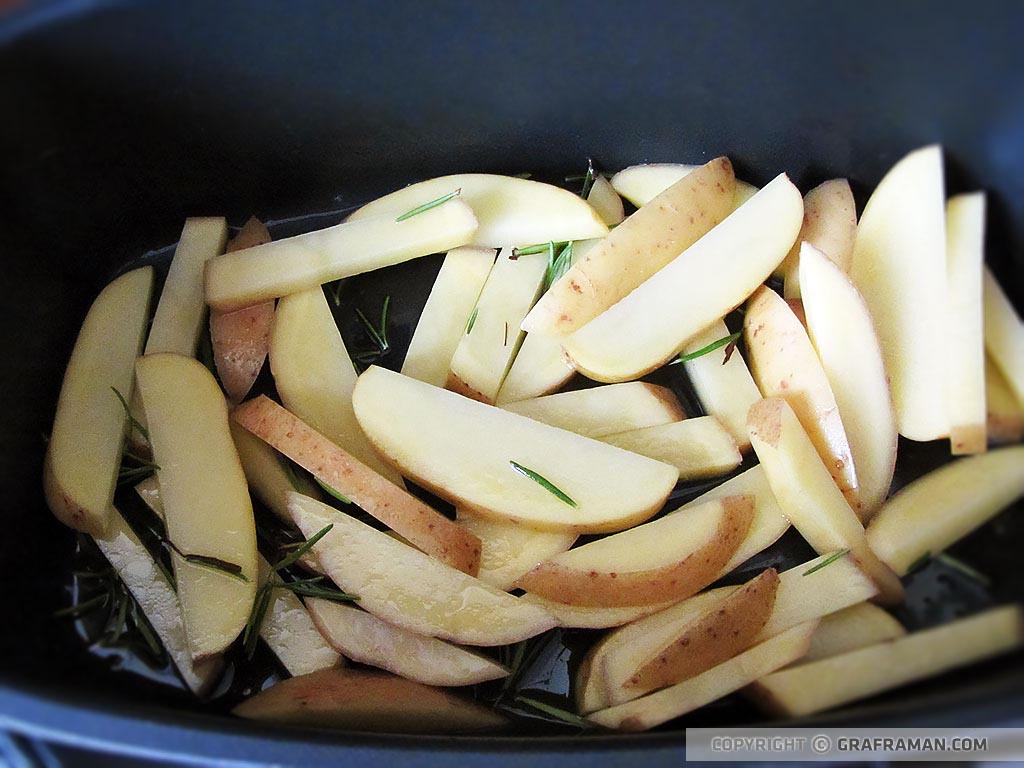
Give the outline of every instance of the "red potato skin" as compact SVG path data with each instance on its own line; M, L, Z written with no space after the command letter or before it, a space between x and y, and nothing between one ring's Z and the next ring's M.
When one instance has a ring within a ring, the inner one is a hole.
M275 302L271 300L228 312L210 309L210 331L215 365L222 384L230 400L235 403L240 402L247 394L260 373L269 352L271 330L274 318ZM269 232L259 220L252 216L225 248L228 253L261 245L272 241Z
M749 495L723 498L723 514L715 534L709 542L676 563L644 571L621 573L610 571L580 571L551 561L543 563L517 581L516 587L559 603L591 607L620 607L681 600L691 596L712 582L741 544L753 520L754 500Z
M262 395L233 408L232 418L240 425L309 471L320 481L336 491L403 537L414 546L448 565L473 576L478 573L481 549L480 539L360 462L279 404Z

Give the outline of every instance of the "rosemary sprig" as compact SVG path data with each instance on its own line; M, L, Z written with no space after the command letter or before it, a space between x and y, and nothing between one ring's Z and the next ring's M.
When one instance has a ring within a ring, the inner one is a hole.
M693 352L679 356L668 364L671 365L687 362L703 356L723 347L728 347L735 344L743 333L737 332L719 339ZM730 350L726 355L732 355ZM727 356L726 362L729 360Z
M553 252L558 249L564 248L569 242L558 242L550 241L546 243L537 244L520 248L513 248L510 256L510 260L516 260L521 256L545 253L549 253L549 262L554 259Z
M593 724L574 713L527 696L517 695L515 699L516 704L523 705L545 715L557 722L583 729L594 728Z
M814 566L813 566L803 573L803 576L810 575L830 565L850 553L850 549L845 549L834 553L821 562Z
M596 178L596 174L592 158L587 158L587 169L583 180L583 184L580 195L585 201L587 199L593 187Z
M561 501L574 508L578 508L578 504L574 500L537 472L522 465L514 461L510 460L510 465L514 471L525 476L538 484Z
M159 536L161 544L181 557L187 562L206 568L226 574L245 583L250 582L243 572L242 566L216 557L193 553L185 552L166 536Z
M956 570L979 583L983 586L990 587L992 583L990 578L973 567L959 559L945 553L940 553L935 559Z
M429 202L419 206L407 212L396 218L396 222L401 222L439 206L461 194L461 187L449 193Z
M358 362L365 363L381 357L388 353L390 346L387 328L391 296L387 295L383 302L379 327L374 326L359 308L355 309L356 316L375 349L358 352L355 357Z
M84 601L58 610L53 613L53 617L60 618L68 617L77 619L89 613L96 609L107 605L111 598L110 592L105 592Z
M351 500L325 483L314 477L314 479L321 488L329 495L340 502L347 505L352 504Z
M111 385L111 389L119 400L123 408L131 429L136 431L140 434L147 444L151 444L148 429L143 425L132 415L130 407L124 395L116 388Z
M546 272L542 289L542 293L546 291L567 272L571 264L573 253L573 242L569 241L562 249L556 258L552 249L549 253L549 264Z
M292 552L286 556L277 563L271 566L272 572L278 572L293 565L308 552L325 536L333 529L333 523L326 526L305 542L297 543Z
M469 320L468 320L465 332L465 336L471 334L478 316L479 307L475 306Z

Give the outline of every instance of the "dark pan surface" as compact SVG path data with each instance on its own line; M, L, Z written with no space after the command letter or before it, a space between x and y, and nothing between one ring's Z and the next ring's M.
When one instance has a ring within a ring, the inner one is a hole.
M75 540L45 509L39 483L43 442L76 328L95 293L122 265L174 240L186 215L225 214L238 225L251 213L273 219L304 212L342 209L419 177L459 171L533 172L553 178L581 168L589 155L606 171L644 161L690 162L728 152L743 177L760 184L785 169L804 190L829 176L848 175L862 198L896 159L913 147L939 140L947 147L949 191L990 190L989 259L1019 308L1024 302L1024 59L1016 40L1024 9L997 3L946 9L937 4L858 3L853 7L741 3L717 11L703 4L511 4L493 7L470 3L308 4L186 4L59 4L10 20L0 31L0 91L8 108L0 127L0 217L5 269L0 384L8 410L0 430L0 509L10 524L0 543L8 621L0 631L0 713L111 741L185 752L271 758L265 730L199 714L185 696L120 672L86 651L72 624L56 622L51 613L64 605ZM821 723L998 721L1024 711L1024 660L1017 657L954 674L821 718ZM920 627L995 602L1024 599L1024 582L1017 567L1024 531L1018 505L953 551L993 579L991 591L936 564L911 579L907 622ZM667 731L649 736L587 739L548 737L506 741L307 736L328 757L336 744L375 748L575 750L649 748L652 761L682 747L682 735ZM346 294L374 309L385 293L394 293L399 345L406 343L438 262L425 261L346 285ZM710 708L685 724L748 723L754 713L736 704ZM912 475L945 456L945 446L918 446L899 472ZM792 543L765 558L798 556L799 542ZM97 709L88 719L74 708L87 702ZM72 707L58 716L49 703Z

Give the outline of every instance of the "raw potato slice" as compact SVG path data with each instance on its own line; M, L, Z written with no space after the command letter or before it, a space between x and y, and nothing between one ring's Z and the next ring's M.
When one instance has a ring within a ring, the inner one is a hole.
M883 609L870 603L860 603L836 612L822 618L811 640L811 646L808 652L798 663L804 663L834 656L854 650L901 637L906 635L906 630L894 617Z
M479 563L480 543L476 537L362 463L266 396L261 396L237 407L231 415L235 421L314 475L322 483L342 495L416 546L454 568L475 575Z
M223 253L227 238L227 223L222 217L187 218L171 262L149 333L145 349L146 354L166 352L192 357L195 353L205 313L203 293L203 270L209 260Z
M698 334L744 301L766 278L788 252L799 231L803 211L800 193L783 173L656 274L564 341L563 347L580 372L599 381L624 381L643 375L671 359Z
M728 158L722 157L714 160L663 192L649 206L645 206L628 218L566 272L537 303L521 326L527 331L560 336L576 331L621 300L671 262L730 214L734 185L733 170Z
M578 196L566 190L543 183L514 177L486 174L464 174L435 178L406 187L363 206L349 217L350 222L376 217L393 218L459 189L459 198L470 206L479 221L479 228L467 244L494 248L503 247L522 247L551 241L560 242L600 237L607 232L607 228L593 208Z
M853 507L857 509L857 477L851 450L833 391L805 328L784 299L767 287L761 287L748 303L744 324L745 337L753 376L765 398L781 397L790 405L839 488Z
M895 604L903 600L903 589L897 576L876 555L869 545L863 528L855 513L835 484L789 405L780 397L760 401L751 408L748 423L753 446L781 510L814 549L822 555L838 550L849 550L852 558L878 585L880 602Z
M946 403L947 359L947 296L944 189L941 147L936 145L917 150L904 157L888 172L869 199L858 227L850 276L866 302L879 337L888 375L900 434L912 440L923 441L945 438L950 433Z
M639 696L648 692L684 681L731 658L749 647L772 613L780 578L774 569L767 569L720 602L714 612L705 614L644 663L625 684Z
M227 313L211 310L210 315L210 331L213 354L217 372L230 400L240 402L248 392L257 378L269 351L271 329L273 322L275 305L272 299ZM264 225L256 217L251 217L232 240L227 243L226 252L232 252L268 243L272 238Z
M949 311L946 344L949 358L948 407L951 448L953 455L980 453L987 449L985 390L985 354L982 297L982 279L984 251L985 196L982 192L952 197L946 207L947 237L947 272L949 295Z
M713 501L684 515L669 516L576 548L543 563L517 581L515 586L551 600L573 605L604 607L643 605L689 597L713 581L718 572L734 553L746 534L753 516L754 499L744 496L735 496Z
M520 324L541 291L548 264L548 256L544 254L523 255L513 259L509 248L500 252L484 286L451 360L446 388L485 403L493 403L522 342Z
M326 505L299 494L291 494L289 508L295 522L308 539L329 525L334 527L315 545L314 551L332 580L345 591L359 596L359 605L379 618L410 631L468 645L492 646L510 644L539 634L554 626L556 621L542 610L447 565Z
M288 672L295 676L338 665L344 661L327 643L314 624L300 599L291 590L275 589L258 632ZM162 520L166 521L163 503L157 478L154 474L135 486L136 491L148 507ZM271 573L271 565L260 555L256 555L260 585L265 584ZM180 609L176 609L175 614L180 625Z
M1024 619L1020 606L1012 605L991 609L968 618L836 656L804 664L763 677L749 691L750 696L765 710L779 716L796 717L823 711L887 691L903 685L1005 653L1024 645Z
M125 438L127 421L124 409L111 388L116 388L129 402L132 397L135 359L141 350L148 319L148 310L154 275L151 266L126 273L105 287L93 303L79 332L62 384L53 426L44 463L43 483L47 503L54 515L66 525L99 536L105 532L112 516L111 507Z
M557 619L558 626L569 628L600 629L624 625L663 610L677 601L669 601L648 605L609 607L579 606L556 602L527 592L520 599L525 602L538 606Z
M866 305L852 282L825 256L806 244L802 250L799 266L803 288L803 303L808 331L837 403L857 474L859 507L856 511L862 521L868 520L888 496L896 464L898 435L889 384L877 335Z
M400 222L388 217L342 224L217 257L207 262L205 278L206 301L210 306L224 312L315 287L324 283L370 271L467 244L477 229L477 221L466 202L455 199Z
M986 356L985 369L986 385L987 431L988 440L992 443L997 444L1020 442L1024 436L1024 412L1003 376L990 357Z
M592 670L599 677L585 686L592 700L592 710L629 701L637 697L639 692L628 684L641 666L674 639L685 633L702 617L711 616L719 609L720 603L733 594L737 587L724 587L700 594L611 634L594 648ZM772 612L766 621L740 650L768 639L801 623L823 617L874 597L879 590L850 557L835 559L828 565L815 569L831 557L824 556L795 567L779 575Z
M749 451L750 443L746 427L746 419L750 406L762 397L739 350L733 348L730 353L725 350L711 352L682 363L687 375L706 413L715 416L729 431L741 451ZM731 335L724 321L719 320L691 340L682 350L683 354L692 354Z
M492 249L463 247L451 250L446 255L417 324L401 370L403 374L432 385L443 387L447 380L452 358L459 343L465 334L468 321L495 260L496 252Z
M190 652L182 621L182 613L176 593L147 550L116 508L112 508L111 522L106 533L95 539L97 545L135 599L188 688L196 695L202 696L209 692L219 677L223 666L223 659L219 654L198 662L194 661Z
M817 622L813 621L794 627L691 679L627 703L599 711L589 716L589 720L599 725L623 731L636 731L645 730L683 715L740 689L801 657L807 650Z
M742 463L742 457L734 440L717 419L711 415L604 436L600 439L608 444L673 465L679 470L679 481L689 481L708 478L723 474L736 468Z
M402 477L377 454L360 428L353 409L351 399L357 376L354 366L337 326L323 290L316 287L283 298L279 301L270 345L270 362L277 390L286 408L373 471L402 487Z
M701 167L700 165L666 164L644 164L631 166L615 174L609 181L615 191L638 208L642 207L683 178ZM737 208L751 198L759 190L751 184L736 179L733 209Z
M588 437L596 438L651 426L668 424L685 419L686 415L674 393L666 387L640 382L629 382L567 392L506 404L504 409L542 423Z
M353 398L358 420L373 444L418 483L460 507L488 516L542 529L591 533L617 531L647 519L660 509L675 484L678 472L675 468L422 383L374 365L360 376ZM576 503L571 506L539 483L513 469L513 461L546 479Z
M193 658L200 659L219 653L235 640L249 618L256 590L257 558L255 526L247 484L230 434L226 401L215 379L201 363L180 355L162 353L140 357L135 365L140 399L146 414L166 520L167 536L181 552L215 558L239 566L243 580L172 554L172 560L186 633Z
M541 563L568 550L579 537L573 532L541 531L510 522L484 518L462 510L457 510L457 522L481 540L481 557L478 578L502 590L509 590L516 580Z
M591 189L586 199L591 206L598 214L601 219L609 228L621 223L625 217L622 200L606 178L602 175L597 175L594 179Z
M802 229L792 250L780 267L784 281L784 296L788 299L801 299L800 266L800 250L805 242L826 256L844 273L849 273L852 258L857 227L856 205L847 179L832 179L811 190L804 198L804 217Z
M470 685L508 676L508 669L478 653L460 648L433 637L424 636L390 624L356 607L314 598L306 601L310 614L322 633L333 646L352 660L384 669L407 679L429 685L444 686Z
M1019 405L1024 409L1024 324L992 272L985 267L983 279L984 330L986 349L1016 397Z
M490 708L463 699L445 691L384 673L340 667L282 681L248 699L233 709L234 715L253 720L278 724L378 732L417 733L455 733L499 729L508 722Z
M881 559L899 575L905 575L911 566L923 557L936 555L980 526L1024 494L1024 446L995 449L987 453L962 459L938 468L908 485L890 499L880 510L868 529L868 542Z
M248 431L232 419L230 425L233 440L251 492L274 514L283 522L291 524L291 518L287 508L287 496L294 491L320 499L320 487L286 468L287 460L265 442Z
M557 390L568 382L575 373L575 368L565 359L559 338L534 333L526 335L497 395L496 404L501 405L546 395Z

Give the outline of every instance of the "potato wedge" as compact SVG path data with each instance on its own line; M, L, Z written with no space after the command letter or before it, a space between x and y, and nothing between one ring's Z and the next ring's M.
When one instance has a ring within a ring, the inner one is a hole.
M1024 447L1017 446L992 450L987 453L965 458L940 467L906 486L882 507L868 528L867 537L872 549L896 574L903 575L921 558L939 553L983 524L1024 494Z
M260 396L235 408L231 417L240 425L309 471L321 482L342 495L416 546L450 566L474 575L479 565L480 543L477 538L438 512L362 463L266 396Z
M749 451L750 443L746 427L746 419L750 406L762 397L740 352L733 349L720 352L714 351L684 362L683 366L705 412L719 419L735 440L740 451ZM731 335L725 323L721 320L714 323L687 343L682 351L684 355L694 353Z
M633 690L637 696L684 681L729 659L746 649L764 626L774 608L779 581L777 571L768 568L722 600L714 611L701 617L649 659L643 662L635 674L626 681L625 686Z
M517 579L541 563L568 550L579 536L572 532L544 531L533 529L517 523L485 518L463 510L457 510L457 522L481 540L481 557L478 578L502 590L509 590Z
M1024 645L1024 619L1020 606L1011 605L985 611L974 616L832 657L799 665L761 678L748 690L748 694L762 708L774 715L796 717L823 711L1013 650Z
M402 488L404 483L399 473L378 455L360 428L352 406L352 394L357 376L354 365L339 331L323 290L316 287L284 297L279 301L270 345L270 362L277 390L285 407L329 440L375 472Z
M240 578L186 559L178 552L171 555L188 643L194 659L200 660L220 652L234 641L248 621L256 591L257 557L255 525L247 484L230 434L226 400L212 374L199 362L178 354L160 353L139 357L135 366L140 399L146 415L169 538L181 552L219 559L240 567Z
M391 217L377 218L342 224L213 258L206 264L205 291L207 304L219 310L227 311L312 288L325 283L468 244L477 228L477 221L470 207L462 200L455 199L400 222Z
M734 496L712 501L683 515L672 515L573 549L538 566L516 582L517 587L554 601L583 606L610 607L649 604L688 597L712 582L720 569L733 555L746 534L753 516L754 500L746 496Z
M320 499L320 488L304 476L290 471L286 464L287 460L265 442L231 419L230 426L232 437L251 492L275 515L283 522L291 525L291 518L287 509L287 495L295 491Z
M492 248L507 247L522 247L540 243L579 240L603 236L608 230L597 213L588 203L569 191L543 183L514 177L486 174L461 174L430 179L404 188L369 203L352 214L347 220L353 222L376 217L394 217L460 189L459 198L471 207L479 222L479 227L467 244Z
M165 352L191 357L195 354L206 309L203 296L203 272L207 262L223 253L227 238L227 223L222 217L187 218L170 265L153 320L145 348L145 354Z
M946 209L947 243L947 274L949 311L946 343L948 358L947 408L949 417L951 450L954 455L979 453L987 450L985 390L985 354L982 294L986 198L983 193L956 195L948 201Z
M879 586L879 602L893 604L903 601L903 589L897 576L874 552L869 545L862 525L831 477L793 411L782 397L761 400L751 408L748 422L752 443L780 508L811 546L820 554L849 549L849 555Z
M650 517L661 507L678 478L675 468L416 381L374 365L361 375L353 397L357 418L373 444L411 478L458 506L483 515L543 529L594 533L620 530ZM512 461L542 476L574 501L574 507L514 468Z
M985 267L983 277L983 299L985 344L989 355L999 369L1010 388L1016 396L1019 406L1024 409L1024 323L990 269Z
M641 693L628 684L642 666L673 640L687 634L702 620L715 615L726 599L732 596L738 588L730 586L704 592L609 634L592 648L592 674L597 676L595 680L586 682L582 689L590 694L590 711L632 700ZM755 645L799 624L826 616L874 597L879 590L851 559L843 557L819 568L830 556L822 556L779 574L772 610L765 622L740 650Z
M533 254L514 257L510 248L499 253L452 357L446 388L485 403L493 404L524 338L519 326L541 291L548 267L548 254Z
M627 431L601 437L602 442L673 465L679 470L679 481L689 481L708 478L726 473L738 467L743 460L734 439L712 415L670 423Z
M821 184L807 193L804 198L804 219L800 234L793 248L780 267L784 281L784 298L789 299L801 299L799 259L804 241L826 256L844 273L849 273L857 227L856 206L849 183L846 179L832 179Z
M99 536L104 534L112 518L112 504L126 433L127 420L125 412L112 387L130 402L133 391L135 358L141 351L148 320L148 310L154 276L152 266L125 273L105 287L93 303L81 327L64 376L44 462L43 483L47 504L55 516L67 526Z
M806 244L802 250L799 266L803 288L803 306L807 323L807 330L838 405L857 476L858 517L863 521L868 520L888 496L896 464L898 434L890 389L880 345L867 307L853 283L824 255Z
M604 607L569 605L526 592L519 600L538 606L557 620L557 625L566 628L601 629L621 626L666 609L677 601L668 601L647 605Z
M1019 442L1024 438L1024 408L1021 407L998 367L992 362L990 357L986 355L985 368L986 390L987 427L986 429L988 440L995 445Z
M569 381L575 373L575 368L565 359L559 338L534 333L526 335L496 397L496 402L499 406L514 402L547 395L557 390Z
M668 164L642 164L629 167L613 175L609 181L616 192L638 208L642 207L683 178L701 167L700 165ZM736 179L733 206L734 210L751 198L759 190L751 184Z
M359 608L316 598L306 600L309 612L320 631L333 647L354 661L383 669L407 679L426 684L444 687L470 685L507 676L509 670L484 655L449 644L436 638L415 633L390 624Z
M401 370L402 374L442 388L447 381L451 360L459 343L465 334L468 322L487 278L493 266L496 255L495 250L473 247L460 247L447 253L416 326Z
M910 152L887 173L869 199L858 226L850 276L868 306L880 343L890 382L899 432L909 439L921 441L945 438L949 433L945 388L947 378L946 345L947 334L946 309L948 305L945 250L944 187L941 148L936 145Z
M463 699L443 690L380 672L342 668L336 668L284 680L242 702L232 712L239 717L273 724L394 733L457 733L498 729L507 724L506 720L488 707Z
M906 635L906 630L893 616L883 609L873 604L864 602L849 607L831 614L822 618L811 640L811 646L807 654L796 663L801 664L834 656L854 650L901 637Z
M229 312L211 311L209 322L212 350L217 373L230 400L237 403L244 399L260 372L268 354L275 307L273 299ZM268 243L272 238L264 225L252 216L225 248L228 253Z
M289 497L289 509L296 524L308 539L329 525L334 526L312 549L332 580L345 591L359 596L359 605L379 618L410 631L467 645L504 645L531 637L555 626L556 621L542 610L443 563L326 505L297 493Z
M798 190L783 173L634 291L565 339L563 346L579 371L596 380L611 382L637 378L670 360L698 334L740 304L766 279L792 246L800 227L803 202Z
M681 254L725 218L731 211L734 188L733 170L728 158L721 157L713 160L664 191L649 205L638 210L599 242L597 246L570 268L537 303L521 325L525 331L561 336L576 331L621 300Z
M755 499L754 515L747 533L740 546L718 574L721 578L778 540L790 526L790 522L782 513L762 467L754 466L719 485L669 514L683 514L710 501L736 495L749 495Z
M608 180L603 175L597 174L594 179L592 186L587 196L587 201L598 214L602 221L609 227L613 227L621 223L625 217L623 202Z
M855 510L858 506L856 470L845 429L832 388L805 328L784 299L767 287L761 287L750 299L744 321L744 331L753 377L765 398L781 397L790 405L836 483Z
M212 689L223 669L223 658L218 654L201 661L193 661L182 620L182 613L177 594L145 547L117 509L112 507L111 521L105 534L95 538L96 544L129 590L159 639L167 654L189 689L198 696L203 696Z
M667 424L685 419L686 415L674 393L666 387L640 382L628 382L555 394L506 404L504 409L542 423L588 437L596 438L651 426Z
M736 691L796 660L806 653L817 622L812 621L790 629L693 678L635 700L594 713L587 718L596 724L622 731L639 731L649 729L687 713Z

